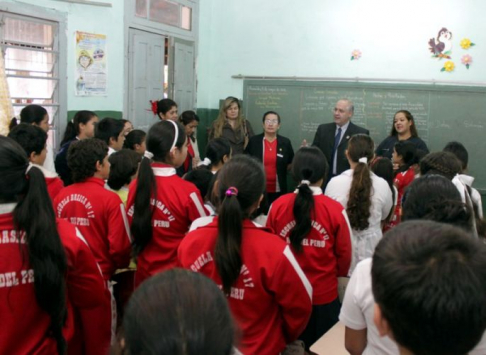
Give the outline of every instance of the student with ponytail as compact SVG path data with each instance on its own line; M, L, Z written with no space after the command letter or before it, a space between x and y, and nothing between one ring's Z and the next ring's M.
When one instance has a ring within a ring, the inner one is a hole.
M184 163L187 152L187 137L181 124L170 119L155 123L149 130L146 141L147 148L153 155L153 164L148 158L143 158L139 170L138 178L133 181L129 188L127 207L133 239L133 251L137 261L137 269L135 277L136 286L157 272L175 267L177 263L177 248L187 232L192 221L206 214L199 191L192 183L185 181L176 175L176 168Z
M214 174L220 170L225 163L231 159L232 151L230 143L225 137L219 137L221 138L216 138L210 141L206 149L206 158L199 164L206 167Z
M296 191L282 196L273 203L268 215L267 226L271 228L284 240L289 244L305 274L308 278L313 288L313 311L309 322L304 332L299 338L304 341L307 349L338 321L340 304L338 298L338 282L337 277L347 276L351 262L352 250L350 237L351 231L346 212L341 204L324 195L320 186L326 178L328 168L327 161L321 150L316 147L303 147L295 155L292 166L292 173L295 180L300 182Z
M10 138L0 136L0 233L2 237L0 244L0 275L2 275L2 287L0 287L0 311L2 322L2 333L0 337L0 354L65 354L69 348L69 354L102 354L108 352L110 341L109 314L109 305L103 281L91 251L76 228L64 220L57 220L48 194L43 174L37 167L30 165L27 156L19 145ZM108 316L107 321L85 317L92 311Z
M350 274L354 269L355 264L365 258L372 256L375 247L382 237L381 223L388 216L393 203L392 193L386 181L373 173L368 166L374 156L374 142L368 135L359 134L351 137L349 141L346 156L350 164L351 169L345 171L331 180L327 186L325 194L341 203L346 209L352 229L353 259Z
M252 212L257 209L262 198L265 186L265 178L262 165L255 160L245 155L239 155L226 164L218 174L217 189L220 198L219 215L213 222L188 234L181 243L178 252L179 263L184 267L208 276L220 287L226 296L232 312L242 332L241 344L236 346L245 354L279 354L302 333L310 316L311 310L312 287L287 244L267 229L254 224L250 219Z
M55 169L63 181L65 186L67 186L73 183L70 169L67 163L67 155L70 145L75 141L94 137L94 131L95 125L98 121L97 115L91 111L83 110L77 112L72 120L68 122L63 138L61 142L61 147L55 159Z

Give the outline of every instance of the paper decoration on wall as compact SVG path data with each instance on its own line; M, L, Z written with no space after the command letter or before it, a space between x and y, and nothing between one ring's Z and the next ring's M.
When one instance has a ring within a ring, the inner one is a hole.
M455 65L453 61L446 61L444 64L443 68L441 70L441 72L447 71L445 72L451 72L455 69Z
M351 54L352 54L351 59L352 60L357 60L361 58L362 54L362 52L360 50L356 49L354 50L353 50Z
M475 46L475 44L474 42L473 44L469 38L465 38L461 40L460 45L462 48L466 50L473 46Z
M468 70L469 68L469 67L472 62L472 57L468 54L464 55L463 55L461 59L462 64L464 64Z
M75 54L76 52L75 93L76 96L107 96L107 60L106 55L107 39L105 35L80 32L78 31L75 33L76 43Z
M451 59L450 54L451 56L452 44L452 33L444 27L438 32L437 38L431 38L428 43L429 45L429 49L433 54L432 58L436 58L443 59L441 58Z

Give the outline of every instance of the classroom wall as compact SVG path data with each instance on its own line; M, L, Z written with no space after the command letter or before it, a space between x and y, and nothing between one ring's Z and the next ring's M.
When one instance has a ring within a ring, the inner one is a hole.
M396 1L382 0L309 0L302 2L286 0L272 1L247 0L243 1L205 0L200 3L200 42L197 69L198 82L197 105L202 115L213 115L221 99L230 95L242 97L243 80L230 78L234 75L290 76L311 77L370 78L440 81L463 81L486 84L486 43L486 23L483 15L486 11L486 2L479 0L445 0L441 1L423 0ZM441 27L447 27L453 34L452 58L457 68L451 73L440 71L445 60L432 59L428 47L429 38L436 37ZM466 51L458 45L463 37L469 38L477 45ZM468 53L474 58L469 71L460 61L461 56ZM355 49L362 50L362 58L351 61L351 52Z
M124 31L124 1L116 0L96 0L100 2L112 3L112 7L102 7L78 4L72 4L51 0L8 0L3 2L34 5L48 9L53 9L65 13L67 17L67 29L66 33L67 41L67 97L68 119L72 117L76 111L86 109L102 112L121 119L123 109L124 91ZM75 81L74 77L76 60L75 53L75 31L103 34L107 36L107 96L97 97L85 97L75 96Z

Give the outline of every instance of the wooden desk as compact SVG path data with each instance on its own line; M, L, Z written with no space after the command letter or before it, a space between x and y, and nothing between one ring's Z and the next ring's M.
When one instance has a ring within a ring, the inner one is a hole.
M310 347L310 350L315 353L321 355L349 355L345 348L344 344L345 332L345 327L343 323L339 322L326 333L315 343Z

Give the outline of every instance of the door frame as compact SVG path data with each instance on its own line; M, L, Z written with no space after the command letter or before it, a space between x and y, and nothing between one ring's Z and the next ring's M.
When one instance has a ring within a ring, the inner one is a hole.
M193 0L171 0L192 7L192 30L190 31L136 17L135 14L135 4L136 0L129 0L125 2L124 37L124 75L125 79L124 92L123 117L128 117L129 83L129 53L130 37L129 35L130 29L139 30L164 36L169 38L169 53L168 68L169 72L168 89L168 93L173 93L173 62L171 59L171 52L174 42L173 38L187 41L194 42L194 49L195 63L197 63L199 31L199 5L197 1ZM197 95L196 91L197 83L197 67L195 64L194 73L194 107L197 107Z

